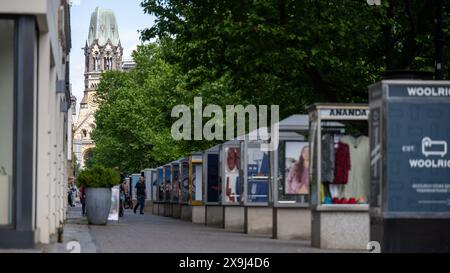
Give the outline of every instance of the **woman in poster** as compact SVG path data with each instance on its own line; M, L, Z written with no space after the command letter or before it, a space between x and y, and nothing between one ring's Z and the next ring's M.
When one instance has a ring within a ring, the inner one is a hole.
M308 194L309 190L309 146L304 146L301 151L299 159L292 164L288 175L286 189L286 194Z

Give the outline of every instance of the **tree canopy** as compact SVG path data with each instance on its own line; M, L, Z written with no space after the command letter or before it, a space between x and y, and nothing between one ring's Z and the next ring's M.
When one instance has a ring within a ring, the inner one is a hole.
M251 0L229 1L143 0L141 4L143 11L156 17L155 24L142 30L141 39L151 43L137 47L133 57L138 66L129 72L111 71L103 74L98 93L99 109L96 114L96 127L92 135L96 145L93 161L109 166L118 166L124 170L135 171L169 162L191 152L205 149L216 143L205 141L174 141L169 131L174 120L171 116L172 107L181 103L192 107L194 97L201 96L204 104L213 103L222 106L229 104L280 105L280 118L293 114L305 113L306 106L314 102L368 102L367 86L381 79L381 74L388 70L411 70L434 71L434 1L406 0L381 0L382 6L369 6L365 0L332 1L324 0ZM448 22L449 18L448 1L444 1L444 40L448 41L449 29ZM448 51L444 51L445 61L450 57ZM449 75L448 71L444 70L446 79Z

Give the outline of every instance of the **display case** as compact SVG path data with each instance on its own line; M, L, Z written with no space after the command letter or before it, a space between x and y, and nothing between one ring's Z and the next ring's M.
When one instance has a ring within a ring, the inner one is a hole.
M219 144L207 150L203 154L203 164L206 168L203 168L203 178L204 184L203 182L204 191L205 203L211 205L215 205L220 204L221 200L221 181L219 175Z
M156 201L161 202L165 201L164 200L164 168L161 166L157 168L157 186L156 197Z
M165 202L170 202L171 198L171 191L172 187L171 182L171 164L167 164L163 166L164 172L164 178L163 197L164 195L163 200Z
M310 126L309 144L310 148L310 182L312 218L311 239L312 246L330 249L365 249L369 239L370 226L368 198L369 194L369 173L370 167L369 154L368 122L369 110L367 104L331 104L315 104L309 108Z
M146 192L146 199L152 201L156 201L156 192L155 194L156 188L156 178L157 180L156 173L156 169L152 169L148 168L143 170L145 176Z
M221 183L222 188L221 193L221 203L224 205L241 205L241 194L242 190L241 179L241 149L240 145L241 141L237 140L231 140L220 145L219 159L220 169L219 167L220 175L220 180L224 182Z
M308 115L293 115L279 122L279 143L278 148L270 152L271 174L273 189L271 204L275 207L309 207L309 143L306 137L309 133L309 119Z
M261 133L267 133L267 129L263 128L258 130L254 135L259 137L255 140L251 139L250 136L252 133L245 136L241 143L241 163L243 182L242 193L243 191L243 198L241 198L241 203L246 206L268 206L270 198L270 192L269 177L270 173L269 152L261 150L261 144L265 143L267 137L261 137Z
M130 195L132 199L136 199L137 198L136 194L135 189L136 184L138 183L140 178L140 174L132 174L131 177L131 182L130 187L131 185L130 194Z
M190 161L190 157L185 157L180 160L180 204L188 204L189 200L189 185Z
M204 201L203 194L203 181L202 177L203 169L203 164L202 153L193 153L189 158L189 205L203 205Z
M170 198L170 202L173 203L179 203L180 199L180 172L180 161L179 160L171 162L171 183Z
M369 110L367 104L316 104L310 110L310 142L312 163L311 168L311 205L318 210L368 210L369 184L370 175L368 125Z

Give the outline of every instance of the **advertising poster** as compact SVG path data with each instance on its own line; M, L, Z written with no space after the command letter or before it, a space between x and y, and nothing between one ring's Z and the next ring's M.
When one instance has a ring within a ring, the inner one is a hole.
M192 196L191 200L196 201L202 201L203 196L202 195L202 165L200 164L193 164L193 168L192 173L193 177L192 178Z
M174 202L179 202L180 187L179 172L179 164L175 164L173 165L172 166L172 173L173 179L172 184L173 186L171 192L171 197L172 197L171 201Z
M309 193L309 148L308 143L304 142L286 142L285 151L284 189L284 194L289 195L303 195Z
M262 151L258 148L249 148L248 152L247 173L248 177L247 192L248 202L268 202L268 193L269 189L268 185L269 167L269 160L268 153Z
M164 181L163 168L159 168L158 171L158 201L162 201L164 198Z
M219 202L219 197L221 192L220 188L221 186L219 182L219 166L218 162L219 156L216 154L208 154L207 169L207 202Z
M239 203L240 201L241 191L240 178L239 174L240 170L240 154L241 150L238 148L227 147L224 149L225 153L225 157L226 157L224 162L225 166L225 198L224 202L233 203Z
M136 199L135 192L135 187L137 183L138 183L140 178L140 174L133 174L132 177L132 185L131 185L132 187L131 192L132 198Z
M388 210L392 212L418 212L425 213L450 212L450 156L449 152L450 136L450 108L448 104L438 103L397 103L391 102L388 112L387 121L387 129L389 133L387 141L387 196Z
M110 212L108 218L108 220L114 221L118 221L119 219L119 204L120 200L119 199L119 195L120 191L119 186L114 186L111 190L111 207Z
M166 201L170 201L171 185L171 170L170 166L165 166L165 175L164 182L165 180L164 189L164 200Z
M188 202L189 194L189 164L187 161L183 161L181 164L181 201L182 203L186 203Z

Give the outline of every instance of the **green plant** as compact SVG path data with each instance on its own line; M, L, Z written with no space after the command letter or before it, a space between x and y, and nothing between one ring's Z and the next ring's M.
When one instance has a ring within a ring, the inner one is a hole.
M110 168L106 168L98 165L91 168L86 169L80 172L77 178L79 184L87 188L110 188L120 183L120 175L114 170Z

